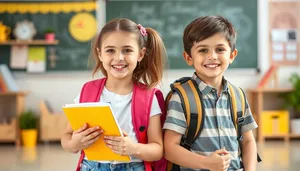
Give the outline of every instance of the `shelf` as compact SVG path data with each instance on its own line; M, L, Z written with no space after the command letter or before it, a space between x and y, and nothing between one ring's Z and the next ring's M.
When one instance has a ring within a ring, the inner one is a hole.
M300 134L290 134L290 136L289 134L290 138L300 138Z
M295 138L297 139L300 138L300 134L290 134L292 133L284 135L283 134L279 134L275 135L277 134L271 135L263 135L262 138L264 139L273 138L277 138L275 139L279 138L282 138L287 141L290 139Z
M4 42L0 42L0 45L56 45L60 42L58 40L52 41L54 42L49 42L43 39L38 39L29 41L17 40L11 40Z
M6 93L0 92L0 96L7 96L20 95L26 95L30 92L26 91L21 91L17 92L4 92Z
M265 88L263 89L250 89L247 91L254 92L289 92L293 91L293 88Z
M264 138L282 138L289 137L289 134L276 134L272 135L263 135Z

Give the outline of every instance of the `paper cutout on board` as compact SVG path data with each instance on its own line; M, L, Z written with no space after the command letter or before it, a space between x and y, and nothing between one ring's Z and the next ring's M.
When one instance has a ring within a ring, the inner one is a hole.
M282 52L274 52L272 55L272 59L275 61L283 61L283 56L284 56Z
M291 41L297 41L297 31L295 30L289 30L288 33L288 40Z
M46 70L46 51L45 47L31 47L29 48L28 59L27 68L27 72L36 72L34 73L45 72Z
M287 30L285 29L273 29L272 32L272 41L275 42L286 42L288 41Z
M297 51L297 44L295 43L287 43L286 46L286 51Z
M281 43L273 43L272 46L273 51L283 51L283 44Z
M297 59L297 53L295 52L288 52L286 55L286 59L289 61L296 61Z
M297 31L293 29L273 29L272 32L272 41L275 42L284 42L293 41L297 41Z
M26 67L28 55L28 46L24 45L15 45L11 47L10 65L10 68L17 69L25 69Z

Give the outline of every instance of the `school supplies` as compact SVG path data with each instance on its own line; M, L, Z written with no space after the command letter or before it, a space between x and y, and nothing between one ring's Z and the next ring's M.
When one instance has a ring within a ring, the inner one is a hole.
M86 149L82 149L85 153L88 160L99 160L103 161L107 160L112 161L110 160L119 161L130 161L130 156L123 156L115 153L109 148L105 144L103 137L107 135L108 136L123 136L122 132L114 116L113 112L109 103L102 103L98 102L96 103L90 103L68 104L64 105L63 110L66 115L69 122L73 130L76 130L83 126L86 122L89 127L100 126L104 131L98 140L92 145Z

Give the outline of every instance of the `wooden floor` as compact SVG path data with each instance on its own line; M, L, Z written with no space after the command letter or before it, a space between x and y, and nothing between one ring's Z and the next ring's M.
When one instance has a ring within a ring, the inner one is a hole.
M51 144L40 144L37 148L31 149L20 148L16 148L11 144L0 144L0 171L67 171L74 171L75 169L78 157L78 154L71 154L63 151L59 143ZM300 169L299 162L300 164L300 140L295 140L288 143L284 143L283 141L267 141L263 144L258 144L259 152L263 159L262 163L258 164L257 169L259 171L299 171Z

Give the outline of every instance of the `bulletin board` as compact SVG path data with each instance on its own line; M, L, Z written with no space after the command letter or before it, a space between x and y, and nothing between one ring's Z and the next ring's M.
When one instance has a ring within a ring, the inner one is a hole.
M299 16L300 16L300 1L269 1L269 7L270 11L269 16L270 20L269 21L270 31L269 29L270 37L270 63L274 65L274 64L279 66L286 65L300 65L300 46L299 42L300 24Z
M60 42L56 45L29 45L30 48L35 47L42 49L43 47L46 52L46 71L59 71L82 70L88 70L88 61L91 51L91 43L97 31L97 24L96 13L97 5L96 1L92 1L82 0L84 1L68 2L62 1L56 2L0 2L0 20L5 25L11 28L12 32L17 22L27 20L33 22L37 32L34 39L44 39L44 33L50 26L55 32L55 37ZM0 63L5 64L15 71L22 71L27 69L16 69L11 67L11 63L12 45L0 45ZM16 39L13 34L10 34L10 40L14 40ZM94 35L89 35L88 39L82 36L92 33Z

